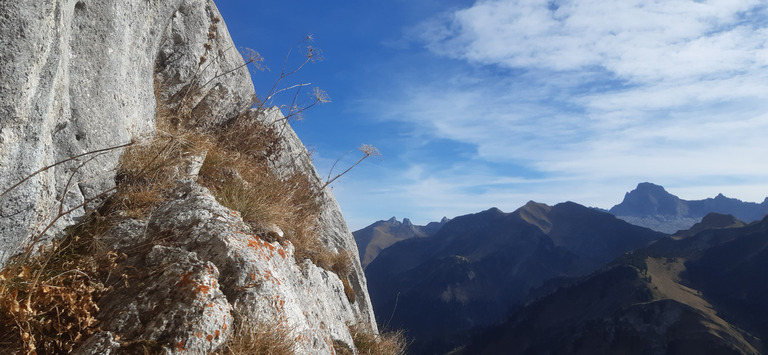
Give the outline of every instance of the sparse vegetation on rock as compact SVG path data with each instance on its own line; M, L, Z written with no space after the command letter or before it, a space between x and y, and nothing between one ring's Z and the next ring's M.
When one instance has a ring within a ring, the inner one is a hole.
M313 167L307 152L288 124L313 105L329 100L324 92L314 89L309 104L301 104L297 98L304 84L275 87L262 102L255 99L246 66L259 63L259 55L253 51L246 60L231 57L232 44L212 2L205 0L184 0L185 4L172 12L175 20L162 33L178 37L161 41L154 71L155 116L152 134L133 137L112 170L113 182L78 205L60 203L59 217L88 208L76 224L51 242L41 236L55 233L55 229L39 228L28 239L28 251L9 260L0 272L0 353L63 353L98 354L110 352L251 354L256 353L332 353L334 340L354 346L350 324L364 324L373 335L377 333L360 263L353 253L354 242L329 191ZM284 115L277 109L264 107L276 94L293 88L296 92ZM93 163L87 153L69 165ZM17 186L3 182L12 197L17 198ZM68 179L77 185L82 176L71 172ZM316 59L316 50L310 49L305 64ZM281 73L279 82L301 68ZM40 183L32 178L23 184ZM15 252L4 245L2 252Z

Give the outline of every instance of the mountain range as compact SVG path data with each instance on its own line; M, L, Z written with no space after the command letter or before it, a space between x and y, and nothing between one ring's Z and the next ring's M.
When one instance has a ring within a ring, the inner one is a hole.
M545 281L568 276L585 275L626 252L643 246L666 235L648 229L632 225L609 214L570 202L552 206L530 202L512 213L505 213L495 208L478 213L457 217L449 221L431 237L406 239L383 250L366 268L370 295L378 321L382 326L405 329L414 340L411 350L415 353L441 353L461 344L468 330L489 325L501 320L506 313L523 303L531 290L544 286Z
M760 306L766 282L743 275L763 275L755 265L736 261L748 250L717 249L768 222L749 223L766 215L768 199L761 204L741 201L723 196L697 201L685 201L650 183L641 183L610 211L590 208L569 201L552 206L531 201L511 214L494 209L416 227L408 219L381 221L354 233L358 243L377 320L381 327L404 329L413 341L410 351L415 354L466 353L610 353L698 353L707 349L717 353L755 353L761 349L766 326L758 317L738 322L713 310L728 303L727 312L743 319L749 318L742 298L749 292L751 305ZM707 279L706 274L718 274L714 268L719 250L723 250L736 270L724 271L721 278ZM755 282L757 287L731 285L725 291L720 287L728 282ZM757 240L748 244L759 253L763 246ZM728 290L748 288L735 296Z

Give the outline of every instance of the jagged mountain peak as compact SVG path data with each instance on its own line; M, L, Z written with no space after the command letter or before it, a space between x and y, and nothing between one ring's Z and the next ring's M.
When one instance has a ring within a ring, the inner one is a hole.
M649 182L642 182L637 184L636 190L639 191L647 191L659 193L669 194L664 188L663 186L659 185Z
M678 197L666 191L662 186L653 184L648 182L644 182L637 185L636 189L626 193L624 199L620 204L613 207L610 211L613 215L628 216L667 215L676 215L687 213L687 207L683 205Z
M728 197L720 192L716 197L699 200L684 200L666 191L662 186L647 182L637 184L637 188L625 194L624 200L619 204L611 208L609 212L622 219L631 223L667 233L675 233L675 231L686 230L691 227L709 213L714 212L725 214L731 214L742 221L751 222L760 219L768 213L768 198L761 204L750 202L744 202L738 199Z
M380 220L362 229L353 232L361 259L361 263L364 268L377 257L382 250L400 241L416 237L422 238L431 236L441 228L448 220L445 216L441 222L432 222L424 226L416 225L408 218L403 218L401 223L394 216L388 220Z

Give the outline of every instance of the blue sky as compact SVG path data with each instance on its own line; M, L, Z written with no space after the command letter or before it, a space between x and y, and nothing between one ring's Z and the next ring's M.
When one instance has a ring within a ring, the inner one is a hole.
M342 169L360 157L354 149L364 143L376 146L383 156L368 160L331 185L351 229L356 230L380 219L407 217L419 224L496 207L510 212L530 200L552 204L568 200L595 207L610 208L640 181L655 182L683 199L701 199L719 194L760 203L768 194L768 14L765 1L739 0L698 1L686 0L647 1L457 0L322 1L314 0L253 1L219 0L217 4L236 45L258 50L271 70L252 74L259 95L270 91L289 50L294 64L302 60L297 47L308 34L324 57L283 82L287 85L307 82L328 92L333 102L312 108L293 128L312 151L317 168L325 176L339 156ZM277 96L276 104L291 102L292 95Z

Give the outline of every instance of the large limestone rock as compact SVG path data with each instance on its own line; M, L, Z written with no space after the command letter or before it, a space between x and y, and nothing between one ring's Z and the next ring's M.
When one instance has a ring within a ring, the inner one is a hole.
M214 350L233 336L233 313L241 319L255 320L286 327L295 341L295 351L299 354L333 354L333 341L341 341L353 348L353 342L348 326L366 322L368 309L360 309L356 302L348 301L341 279L335 274L319 268L307 260L296 263L292 244L266 243L244 223L238 213L221 206L207 190L189 179L180 182L175 192L177 198L161 207L148 221L127 220L115 228L106 239L119 251L130 255L122 264L136 272L125 285L120 285L101 302L101 327L112 339L116 334L125 339L160 339L171 353L207 353ZM78 351L83 354L103 353L111 349L111 343L96 340L106 337L101 332ZM147 254L130 252L137 245L148 244L152 239L157 243Z
M255 93L248 70L212 0L66 0L62 1L0 0L0 117L0 231L0 266L39 236L48 239L72 223L114 186L114 169L122 150L117 149L98 154L85 154L151 137L155 133L156 101L183 102L193 117L206 117L206 122L191 122L202 126L224 122L249 110ZM250 320L271 319L288 324L296 332L298 353L332 353L333 340L352 345L348 325L360 324L376 330L364 275L356 258L349 280L356 295L354 303L348 300L339 277L306 261L293 259L293 247L266 243L250 232L237 215L216 203L210 192L187 180L177 189L178 196L145 221L129 220L115 227L104 240L116 250L133 250L140 245L156 245L126 261L159 271L139 283L126 281L125 292L114 293L104 299L102 331L80 347L79 354L112 353L127 339L161 339L171 352L206 353L226 342L235 315ZM280 125L285 149L273 167L282 174L305 173L322 183L303 144L281 117L278 109L256 117ZM354 240L330 191L320 192L325 205L320 217L318 235L330 250L356 251ZM171 238L159 244L145 238L161 234ZM12 189L7 190L30 175L30 179ZM82 158L70 161L65 159L84 154Z
M221 16L211 0L172 0L162 1L120 0L16 1L2 0L0 7L0 98L0 193L41 168L76 155L126 143L151 135L154 131L155 109L154 71L157 62L165 95L172 95L191 81L197 71L198 82L208 84L193 93L188 100L195 109L203 109L221 119L247 107L253 95L253 87L247 70L222 21L217 23L205 70L198 70L199 59L204 53L211 26ZM49 169L0 197L0 264L20 250L55 218L59 201L63 201L63 211L76 208L49 230L49 235L69 224L85 212L77 207L114 186L114 167L121 152L111 151L100 156L92 155Z
M282 114L277 108L270 108L258 118L267 123L272 123L280 127L275 131L280 133L282 146L280 155L272 164L273 171L286 176L293 171L299 171L309 176L311 180L315 182L315 188L319 189L325 184L322 178L317 172L306 148L287 123ZM357 247L354 237L347 225L337 201L329 189L325 188L320 193L320 198L323 202L324 207L321 211L318 222L318 234L329 248L337 251L356 251ZM366 324L370 324L375 331L376 324L364 272L359 257L353 257L353 267L354 271L350 276L350 282L356 294L358 311Z

